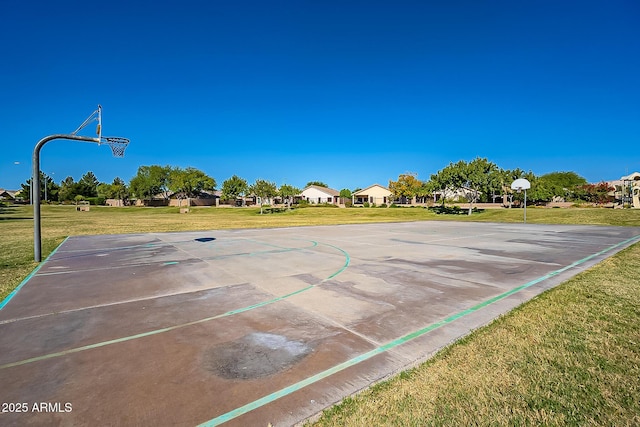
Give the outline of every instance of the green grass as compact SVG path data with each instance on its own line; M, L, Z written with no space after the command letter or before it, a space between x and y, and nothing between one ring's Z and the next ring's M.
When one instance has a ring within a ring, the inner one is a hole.
M640 425L640 279L640 244L636 244L538 297L444 350L424 364L376 386L326 411L315 426L428 425ZM195 208L188 214L178 214L178 208L118 208L92 207L90 212L76 212L73 206L42 206L43 256L47 255L69 235L176 231L402 221L443 220L497 222L522 222L524 212L515 209L487 210L468 217L463 215L438 215L423 208L367 209L308 208L260 216L257 209ZM3 236L0 240L0 300L10 293L37 265L33 261L33 224L31 207L0 207ZM640 226L640 211L603 209L542 209L528 208L528 223L544 223Z

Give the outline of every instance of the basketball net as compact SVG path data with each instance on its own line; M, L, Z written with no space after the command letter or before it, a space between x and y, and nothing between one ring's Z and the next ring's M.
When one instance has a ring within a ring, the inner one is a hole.
M126 138L120 137L103 137L101 142L108 144L112 151L113 156L119 158L124 157L124 153L130 141Z

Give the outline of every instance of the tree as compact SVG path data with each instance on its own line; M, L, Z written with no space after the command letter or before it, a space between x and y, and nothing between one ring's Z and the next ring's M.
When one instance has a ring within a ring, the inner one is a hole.
M513 192L511 189L511 183L517 179L523 177L524 173L520 168L517 168L512 170L506 169L507 170L499 169L500 188L500 193L503 197L507 195L509 199L509 206L510 208L513 201Z
M236 175L234 175L223 182L221 191L223 199L228 200L232 200L235 202L238 196L245 195L249 187L248 186L247 181L241 178ZM244 206L244 199L243 204Z
M409 200L409 204L411 201L419 192L422 186L422 182L417 177L417 173L406 173L400 175L397 181L389 180L389 189L394 196L395 199L400 199L402 204Z
M93 172L89 171L82 176L79 182L81 190L81 194L85 197L95 197L98 195L97 191L97 187L99 183L98 179L96 177Z
M82 190L80 185L74 181L73 177L67 176L61 183L61 184L58 196L60 201L65 201L74 200L75 196L81 194Z
M209 190L211 191L215 190L216 184L215 180L196 168L188 167L185 170L178 167L170 170L168 177L168 188L175 193L183 193L185 197L196 197L203 191Z
M488 195L493 193L500 185L499 168L493 163L484 158L479 157L468 163L463 169L464 174L464 186L468 188L467 197L469 204L469 209L468 214L471 215L473 203L478 202L481 194Z
M339 197L349 199L352 197L352 193L351 190L345 188L345 189L340 190L340 192Z
M579 187L587 184L587 180L574 172L563 172L553 172L540 176L538 180L538 185L545 189L547 194L546 195L545 201L550 201L554 198L560 198L566 200L574 200L577 198L575 194Z
M261 179L257 179L254 184L250 187L250 191L257 196L260 200L260 214L264 213L263 212L263 205L264 199L270 199L274 197L277 193L277 188L275 183Z
M293 186L287 184L283 184L278 191L278 195L284 200L286 201L287 207L289 209L291 205L293 197L301 193L301 190Z
M58 196L60 188L53 180L53 179L41 171L40 172L40 178L39 182L40 190L40 200L48 201L52 200L54 201L58 200ZM31 177L25 183L21 184L21 193L28 196L29 201L31 201Z
M107 199L113 199L122 200L123 202L127 200L129 196L128 189L126 185L123 180L116 176L112 184L102 183L98 185L97 190L98 196Z
M527 192L527 199L532 203L540 203L552 200L553 194L550 188L545 182L541 182L539 178L532 171L528 171L519 177L526 179L530 182L531 188ZM523 192L513 194L513 198L523 203L524 201L524 192Z
M421 183L420 187L417 189L416 196L417 199L421 199L421 203L425 203L427 198L432 194L432 193L429 187L425 181L421 181L420 183Z
M460 189L463 183L460 178L460 174L456 172L457 165L451 163L436 173L431 175L430 179L426 185L426 190L431 193L441 192L442 207L445 206L447 196Z
M484 158L479 157L468 163L462 160L454 164L452 163L434 175L432 175L426 190L433 190L438 189L443 191L443 205L446 194L453 191L464 190L465 196L469 203L469 207L468 214L471 215L473 208L473 204L479 200L481 194L491 194L495 189L499 187L501 182L498 167L493 163Z
M311 181L307 183L305 187L314 186L322 187L326 188L330 187L325 183L320 181Z
M607 182L602 182L598 184L585 184L577 188L575 192L576 196L580 199L591 203L598 204L602 204L613 201L613 196L609 194L614 191L615 191L615 187L610 186Z
M157 194L162 194L165 199L167 198L167 187L168 179L171 168L170 166L164 166L153 165L151 166L141 166L139 167L136 175L131 179L129 187L134 196L141 199L151 200L152 197Z
M113 198L126 202L129 198L129 190L124 181L120 177L115 177L111 185L113 193Z

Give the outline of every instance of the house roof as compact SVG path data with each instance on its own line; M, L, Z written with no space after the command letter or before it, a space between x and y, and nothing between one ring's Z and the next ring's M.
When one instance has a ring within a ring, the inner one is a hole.
M312 188L331 196L339 196L340 192L334 189L319 186L315 185L311 185L306 187L306 188L302 190L302 193L307 190Z
M10 190L0 189L0 197L9 197L13 199L19 191L20 190L16 191Z
M635 172L629 175L625 176L624 176L620 178L621 181L628 180L640 180L640 174L639 172Z
M353 195L366 195L368 190L369 190L375 187L378 187L387 191L391 191L388 188L376 183L366 188L353 193Z

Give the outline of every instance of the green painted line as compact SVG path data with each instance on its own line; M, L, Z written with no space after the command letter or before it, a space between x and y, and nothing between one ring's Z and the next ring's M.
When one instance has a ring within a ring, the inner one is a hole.
M7 368L18 366L49 359L97 348L155 335L187 327L217 319L222 318L241 313L277 302L303 292L316 286L310 284L309 286L279 297L273 299L226 312L219 315L196 320L191 322L124 337L62 351L2 365L0 365L0 370Z
M331 279L342 273L350 264L350 255L344 250L336 246L329 244L323 243L323 245L331 247L341 252L345 257L345 262L341 269L340 269L334 273L323 280L323 282Z
M19 366L40 361L67 355L108 345L120 343L163 333L202 323L248 311L278 302L316 287L318 285L310 285L308 286L284 295L265 301L233 310L217 315L182 324L115 339L49 354L6 364L0 366L0 370L12 367ZM349 255L341 249L331 245L326 245L340 250L347 258L347 262L335 273L328 277L331 278L344 271L349 261ZM317 246L318 242L312 241L314 243L311 247Z
M66 237L46 258L45 260L38 264L34 270L0 303L0 309L1 311L20 290L26 283L30 281L33 276L39 271L44 264L48 261L50 257L54 255L63 244L67 241L69 237Z
M547 274L478 304L470 308L450 316L438 322L403 336L388 343L348 360L275 392L219 416L199 425L198 427L210 427L217 426L290 394L334 374L415 339L469 314L473 313L513 294L550 278L621 246L639 239L640 234L596 253L583 258L565 267Z

